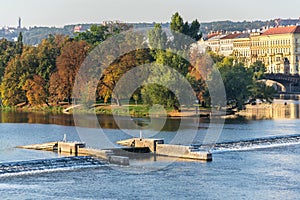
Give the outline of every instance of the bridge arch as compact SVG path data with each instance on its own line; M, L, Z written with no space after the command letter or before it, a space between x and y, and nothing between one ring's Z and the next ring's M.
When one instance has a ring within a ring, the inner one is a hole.
M259 82L263 82L268 86L272 87L278 92L284 92L284 94L287 90L285 86L281 83L273 80L262 79L262 80L257 81Z

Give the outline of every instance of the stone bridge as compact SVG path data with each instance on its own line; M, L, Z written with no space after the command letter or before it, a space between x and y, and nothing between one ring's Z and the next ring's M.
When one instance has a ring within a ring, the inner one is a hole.
M282 90L277 92L288 93L299 93L300 91L300 77L299 75L295 75L277 74L265 74L265 79L270 80L271 80L278 83L278 85L282 88L280 89ZM282 87L283 86L285 87Z

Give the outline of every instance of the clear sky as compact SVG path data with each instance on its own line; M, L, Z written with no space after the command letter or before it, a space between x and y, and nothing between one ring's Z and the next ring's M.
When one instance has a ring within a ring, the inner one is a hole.
M125 22L165 22L170 21L171 15L177 11L182 15L184 19L190 21L197 18L200 22L223 20L243 21L244 20L262 20L278 18L300 18L300 0L209 0L0 0L0 26L7 25L16 26L19 15L22 19L22 25L27 27L30 26L62 26L67 24L86 23L98 23L108 20L119 20Z

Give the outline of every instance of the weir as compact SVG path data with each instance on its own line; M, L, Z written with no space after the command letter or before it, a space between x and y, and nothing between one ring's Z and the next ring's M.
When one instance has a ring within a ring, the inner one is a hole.
M81 156L83 155L88 156L92 156L103 159L104 160L112 164L123 165L129 165L129 158L124 156L117 156L110 150L101 150L95 149L85 148L85 143L79 142L50 142L48 143L38 144L23 146L18 146L17 148L29 149L38 150L52 151L56 151L60 153L77 156Z
M134 159L137 158L141 155L146 156L152 155L156 155L174 157L188 159L207 161L212 161L212 154L209 152L201 150L198 146L184 146L180 145L164 144L164 139L151 139L134 138L126 140L118 141L117 144L127 147L125 148L99 149L85 148L85 143L79 142L66 142L61 141L57 142L51 142L42 144L38 144L23 146L19 146L18 148L49 151L57 151L58 153L71 155L78 156L90 156L100 158L106 161L111 164L124 165L126 166L130 164L129 156Z
M182 158L186 159L190 159L208 161L212 161L212 154L202 149L200 149L200 146L186 146L182 145L164 144L164 140L162 139L154 139L148 138L150 139L138 138L133 138L126 140L118 141L117 144L124 146L126 146L136 148L149 148L150 152L151 152L157 155L165 156Z

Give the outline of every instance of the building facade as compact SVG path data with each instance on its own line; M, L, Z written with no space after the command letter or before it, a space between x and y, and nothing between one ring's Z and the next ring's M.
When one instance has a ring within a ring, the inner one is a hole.
M219 53L225 56L229 56L233 54L234 50L234 44L235 38L236 38L242 34L243 33L232 33L230 34L229 34L221 38L220 39L220 51Z
M258 43L253 43L253 49L258 49L257 59L262 61L266 65L268 73L293 74L291 75L299 74L299 69L300 47L300 26L289 26L287 27L278 27L269 29L264 32L258 36L254 41L258 39Z
M299 75L300 55L300 26L289 26L285 27L277 27L268 29L264 31L256 32L233 33L225 35L226 36L220 34L208 39L208 40L202 42L213 51L221 55L228 56L233 55L246 64L249 65L259 60L265 64L267 69L267 73L286 74Z

